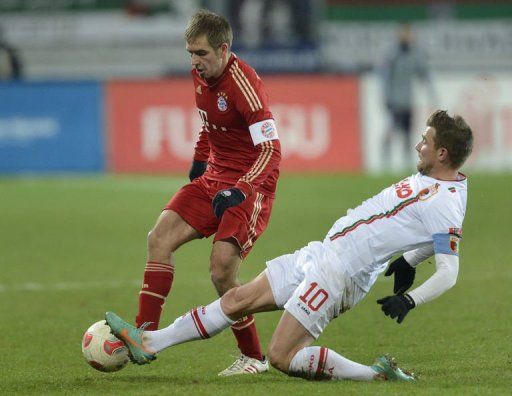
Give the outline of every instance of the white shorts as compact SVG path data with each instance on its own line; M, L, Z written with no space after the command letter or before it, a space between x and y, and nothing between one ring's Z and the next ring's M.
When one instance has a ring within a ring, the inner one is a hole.
M320 242L313 242L302 249L290 254L283 255L267 262L266 274L272 290L276 304L279 308L283 308L296 318L309 332L313 337L318 338L329 322L340 314L356 305L366 294L342 269L340 263L327 258Z

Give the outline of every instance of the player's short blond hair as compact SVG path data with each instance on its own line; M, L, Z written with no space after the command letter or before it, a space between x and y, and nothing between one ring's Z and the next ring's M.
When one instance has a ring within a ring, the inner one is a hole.
M187 43L190 43L205 35L211 47L215 49L220 48L223 43L227 43L229 48L231 48L233 37L232 29L229 23L225 18L205 9L202 9L192 16L188 23L185 33L185 39Z
M473 145L473 133L471 129L464 119L459 115L449 116L447 112L443 110L436 110L429 118L426 125L435 128L436 132L434 139L436 149L443 147L448 150L450 164L453 169L457 169L461 167L472 151Z

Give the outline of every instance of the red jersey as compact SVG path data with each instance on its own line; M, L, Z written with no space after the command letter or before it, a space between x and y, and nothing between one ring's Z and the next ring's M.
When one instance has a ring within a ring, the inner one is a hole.
M195 148L194 161L208 161L208 168L203 176L207 179L231 183L250 197L255 191L273 198L278 180L281 155L280 144L272 114L268 107L268 98L261 80L255 70L232 54L221 76L213 82L206 81L200 77L196 70L192 70L195 93L196 104L203 123Z

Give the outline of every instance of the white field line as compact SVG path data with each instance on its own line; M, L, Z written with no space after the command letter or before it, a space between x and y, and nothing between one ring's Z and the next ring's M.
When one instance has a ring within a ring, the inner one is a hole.
M137 280L96 281L76 282L68 282L46 283L29 282L10 285L0 284L0 293L7 292L26 291L35 292L58 291L78 290L104 288L118 288L130 286L141 286L141 279Z
M11 292L17 292L21 291L28 292L66 291L106 288L139 287L141 286L142 278L138 280L97 281L70 282L42 283L30 282L8 285L4 284L0 284L0 293ZM194 280L189 282L187 280L186 284L190 283L190 287L194 287L198 285L210 285L211 283L210 278L206 276L203 278Z
M134 180L130 179L102 178L94 178L80 177L69 179L56 177L48 179L44 179L35 177L33 178L29 177L25 179L18 179L16 185L27 186L37 188L44 188L44 190L58 190L62 189L69 190L106 191L133 191L137 192L142 191L149 193L166 193L173 194L188 181L184 178L169 177L169 180L157 180L149 178L147 179L142 178ZM4 181L0 178L0 183ZM8 187L8 183L3 184Z

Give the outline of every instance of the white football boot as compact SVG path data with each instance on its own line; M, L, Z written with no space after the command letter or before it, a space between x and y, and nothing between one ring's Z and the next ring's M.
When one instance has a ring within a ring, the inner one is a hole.
M265 358L261 361L257 359L246 356L242 354L233 364L226 369L222 371L217 375L222 376L228 376L250 374L257 374L265 372L269 370L269 364L267 359Z

